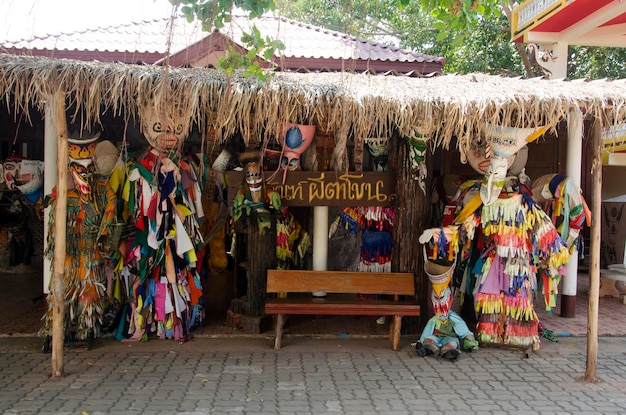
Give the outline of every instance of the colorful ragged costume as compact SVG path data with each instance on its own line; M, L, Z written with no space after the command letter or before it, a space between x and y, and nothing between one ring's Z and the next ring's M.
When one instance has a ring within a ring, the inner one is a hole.
M111 176L111 181L115 181L121 207L120 220L132 229L121 241L114 263L116 287L119 279L125 304L119 324L113 331L116 339L124 341L146 340L149 334L156 334L160 338L172 338L181 342L191 339L190 328L203 323L202 287L198 271L200 249L203 243L199 222L203 218L202 193L205 177L192 158L181 158L182 143L189 132L189 108L178 102L146 99L138 103L142 132L150 145L144 153L118 166Z
M294 267L298 268L302 266L304 257L311 243L310 237L287 208L282 205L280 194L274 190L265 186L262 173L261 152L254 150L248 150L238 157L244 166L246 173L245 181L241 185L233 201L233 215L232 226L236 222L241 220L244 227L248 225L248 219L253 212L256 217L257 225L261 234L271 227L273 216L276 220L276 254L278 261L278 269L288 269ZM234 238L234 225L232 228ZM293 127L288 131L294 131Z
M539 347L538 321L534 308L534 297L538 287L538 274L542 278L547 309L554 307L558 284L563 273L563 268L570 258L569 251L548 216L514 177L507 179L501 195L488 205L474 204L475 196L467 201L456 220L473 240L469 248L477 253L474 260L465 271L465 292L473 293L478 322L475 332L480 343L502 344L520 347Z
M133 224L134 233L124 241L122 263L117 267L128 302L126 309L126 318L115 331L116 339L127 341L146 340L149 333L155 333L161 338L173 338L179 341L190 340L190 330L194 325L202 323L203 318L201 281L197 271L199 260L198 253L203 241L198 221L204 216L201 200L201 176L192 168L193 164L184 159L178 160L172 152L167 156L153 149L142 160L127 162L125 179L122 191L124 217Z
M67 191L67 211L66 256L64 278L65 315L64 319L66 338L78 340L99 337L105 298L106 271L106 261L110 248L106 242L111 233L112 225L115 220L116 205L115 195L107 181L93 174L92 158L97 138L88 140L71 140L69 145L70 165L69 169L74 183L74 188ZM47 248L45 253L54 265L56 191L52 194ZM42 336L52 336L52 326L53 292L48 295L49 312L44 316L44 325L38 333Z
M580 187L576 185L572 179L564 175L557 174L543 175L532 182L532 187L533 197L546 213L550 216L560 235L568 247L572 247L575 243L581 230L585 224L590 225L591 221L591 214L582 193Z
M462 350L473 350L478 348L478 343L475 339L474 335L460 315L451 310L453 299L449 284L456 265L459 242L456 236L457 230L455 226L450 228L431 229L424 232L419 241L425 244L423 249L425 262L424 269L432 285L431 300L435 315L429 319L416 345L416 351L419 356L440 356L447 360L458 360ZM433 262L439 257L439 263ZM429 249L433 254L428 254Z
M391 266L392 232L395 213L393 208L376 206L371 207L363 206L357 207L344 207L330 226L329 237L333 235L338 228L344 229L355 235L358 229L362 229L360 258L358 262L357 269L364 272L391 272Z

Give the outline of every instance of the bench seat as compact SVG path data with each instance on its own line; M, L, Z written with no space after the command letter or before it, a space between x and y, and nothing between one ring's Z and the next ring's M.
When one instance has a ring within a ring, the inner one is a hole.
M399 350L400 333L403 316L420 316L420 306L415 299L414 275L410 273L376 273L337 271L281 270L268 270L265 309L267 315L276 315L276 326L275 349L280 349L284 324L288 315L342 315L393 316L389 329L389 336L393 350ZM355 298L355 294L373 294L383 299L361 300ZM324 291L327 295L323 297L315 297L310 293Z
M376 316L402 314L404 316L420 316L420 307L413 301L373 300L354 300L328 299L315 297L310 299L299 298L295 299L289 298L274 298L266 300L265 310L267 314L288 314L311 315L371 315Z

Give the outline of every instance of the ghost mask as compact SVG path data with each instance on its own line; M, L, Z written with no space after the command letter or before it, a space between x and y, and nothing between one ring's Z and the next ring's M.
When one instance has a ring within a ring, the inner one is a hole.
M4 182L9 190L15 190L16 181L19 173L19 167L20 159L15 157L9 157L3 164L3 176Z
M312 143L315 133L316 126L312 125L297 125L286 123L279 140L283 148L283 155L281 161L281 166L284 170L283 179L283 185L286 178L286 172L296 170L300 165L300 158L302 154Z
M68 152L70 160L69 167L69 171L74 182L76 188L83 199L87 199L91 191L92 181L92 176L94 171L93 160L97 140L99 139L101 133L97 133L95 136L87 139L68 139Z
M366 138L365 142L371 155L373 159L374 171L380 172L384 172L389 170L388 165L388 138Z
M19 179L15 183L15 187L21 191L29 201L36 203L42 195L43 183L43 162L34 160L23 160L20 162L19 173Z
M486 124L485 129L485 141L488 148L486 152L489 157L489 163L480 191L480 196L485 206L487 206L495 202L498 198L502 190L509 166L513 163L515 154L529 142L533 141L546 131L546 127L534 128L528 128L506 127L490 124Z
M190 124L190 119L183 106L177 103L161 104L149 103L139 107L139 113L141 121L142 132L150 145L157 150L167 152L175 149L181 146L189 132Z
M451 308L453 300L450 288L445 288L444 290L438 293L434 290L431 291L431 301L435 315L437 316L440 321L444 322L448 320L449 315Z
M245 179L249 189L251 198L253 202L258 203L262 201L264 197L262 190L263 190L263 178L260 161L261 157L261 152L252 150L240 154L239 161L244 165Z

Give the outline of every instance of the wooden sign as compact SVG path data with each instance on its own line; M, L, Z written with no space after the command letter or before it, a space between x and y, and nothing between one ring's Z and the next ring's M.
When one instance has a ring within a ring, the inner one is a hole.
M282 203L286 206L394 206L396 197L395 189L396 181L395 172L340 172L328 171L322 172L300 171L291 171L287 173L285 184L282 183L283 171L276 172L264 172L266 188L271 188L281 195ZM230 171L228 175L228 196L230 206L240 186L245 185L244 172ZM275 178L270 179L274 174Z

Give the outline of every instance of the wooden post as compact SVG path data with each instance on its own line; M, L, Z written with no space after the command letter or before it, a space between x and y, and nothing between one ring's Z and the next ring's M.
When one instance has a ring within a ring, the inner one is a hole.
M58 149L57 162L57 192L55 214L55 235L54 258L54 268L52 289L53 297L53 320L51 349L52 355L52 378L60 378L64 376L63 348L64 342L64 317L65 285L64 280L66 249L67 171L68 157L68 136L65 106L65 95L64 91L59 91L54 97L55 120L57 129L57 145Z
M426 202L426 197L418 185L411 177L411 164L408 146L402 137L394 135L392 140L395 144L389 151L390 168L397 168L397 179L398 183L396 188L397 200L397 210L392 233L393 242L392 255L392 272L413 272L416 277L415 287L417 300L422 304L422 310L428 310L425 306L429 303L430 295L430 287L423 270L423 259L419 243L406 243L412 241L423 231L428 206ZM405 318L404 328L406 333L413 334L420 333L429 317L427 312L422 314L417 318Z
M593 157L592 168L592 207L591 205L592 216L591 235L590 240L591 262L589 272L590 284L588 306L587 351L586 369L584 377L585 381L593 382L597 381L598 326L599 289L600 279L600 274L601 210L602 167L601 138L601 123L594 120L591 131L591 145Z
M57 165L57 156L58 152L57 145L57 135L55 115L56 102L54 96L49 96L45 104L44 127L44 195L50 195L56 185ZM48 295L51 291L52 271L52 259L47 255L43 255L43 292ZM51 207L47 206L44 210L43 215L43 232L44 230L43 240L47 249L49 226L49 222ZM46 251L45 248L42 253Z

